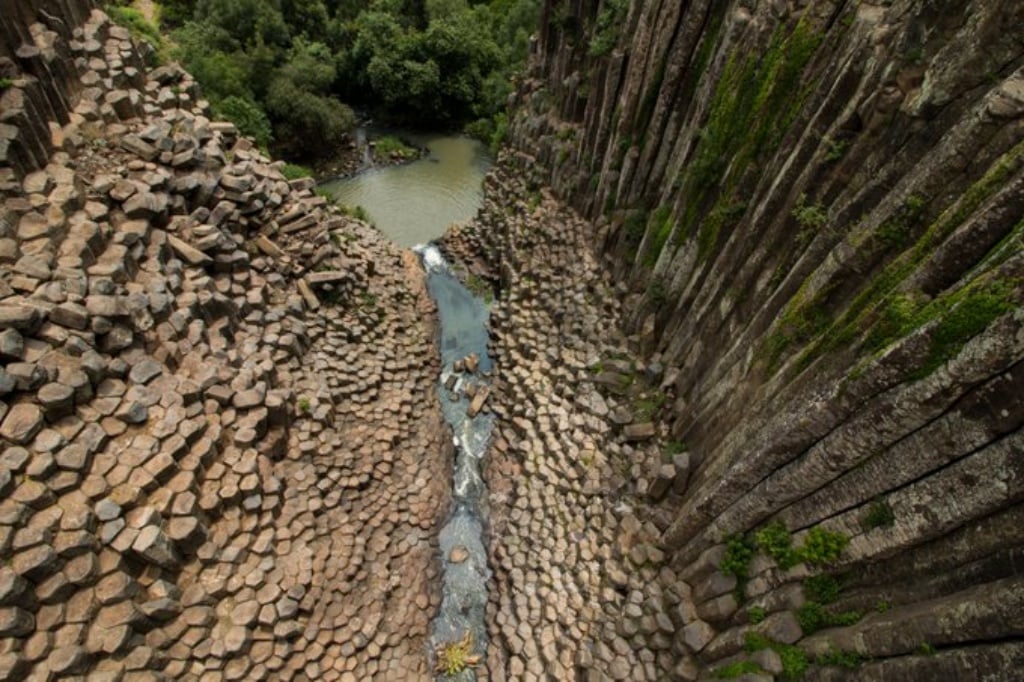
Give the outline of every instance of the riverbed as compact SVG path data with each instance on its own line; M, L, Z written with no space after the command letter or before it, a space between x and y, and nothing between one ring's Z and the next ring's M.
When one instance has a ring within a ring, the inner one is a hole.
M467 137L401 135L429 151L423 158L400 166L368 167L360 174L320 185L345 205L362 207L381 232L403 247L415 247L427 274L427 287L437 306L442 372L437 382L445 420L451 428L456 450L453 474L453 497L448 520L439 535L443 571L442 602L434 621L431 640L436 651L456 643L471 643L469 654L483 658L487 644L485 617L490 576L485 542L487 490L480 472L495 418L484 409L479 414L470 409L472 394L488 390L492 363L488 353L488 306L457 279L432 241L441 237L450 224L473 218L483 201L483 180L491 162L483 145ZM476 678L470 666L453 678L465 682ZM471 356L479 366L465 372L464 359Z

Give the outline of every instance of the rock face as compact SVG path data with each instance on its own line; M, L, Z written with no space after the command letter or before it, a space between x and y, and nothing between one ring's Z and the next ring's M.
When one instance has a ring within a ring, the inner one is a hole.
M115 26L88 1L18 1L5 5L0 25L3 78L0 157L0 628L0 679L213 680L359 680L428 679L427 629L440 600L437 533L446 512L451 451L434 385L439 368L428 298L416 263L364 223L346 218L302 181L290 182L230 124L213 121L191 77L174 64L150 70L126 29Z
M1021 523L1024 326L1024 125L1024 5L998 2L956 3L940 12L921 4L685 2L568 0L546 2L544 24L510 129L518 174L527 179L526 196L546 185L596 225L596 257L613 276L606 297L620 297L632 356L662 370L653 421L618 414L637 425L652 421L666 446L685 443L686 456L670 487L664 474L637 482L635 493L666 495L652 511L669 564L694 589L696 612L672 638L707 666L736 662L755 619L781 648L794 638L806 657L825 654L826 642L874 661L855 673L856 679L952 677L969 668L976 677L1013 669L1023 652L1014 642L974 648L973 643L1011 638L1017 626L994 615L987 621L974 606L979 583L1017 607L1023 586L1014 565L1024 545ZM502 284L544 260L526 255L532 241L548 239L542 222L538 234L504 246L479 237ZM739 602L704 587L724 570L741 574ZM615 389L620 370L605 366L602 384ZM811 669L823 679L839 676L824 663ZM821 595L822 576L840 587ZM841 623L817 640L811 630ZM933 646L944 653L935 659L920 654Z

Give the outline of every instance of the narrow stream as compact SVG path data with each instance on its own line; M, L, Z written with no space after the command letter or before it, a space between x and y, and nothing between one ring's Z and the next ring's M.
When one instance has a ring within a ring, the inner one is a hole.
M434 622L432 637L435 647L462 640L468 632L472 635L473 653L483 655L486 649L485 611L487 602L487 582L490 577L484 540L484 526L486 519L486 489L481 474L481 466L494 422L493 416L486 411L469 417L470 400L465 391L469 383L475 384L478 390L486 390L492 362L487 353L487 307L480 299L467 290L449 270L446 261L434 245L417 248L428 275L427 286L438 307L442 366L439 388L444 415L452 430L456 447L456 455L453 478L453 503L451 516L439 535L444 572L441 608ZM475 373L454 371L455 364L473 354L480 360ZM453 679L473 680L476 676L468 669Z
M485 410L470 417L471 393L488 390L492 361L487 352L488 336L488 309L484 302L464 287L452 273L439 250L429 242L440 237L451 223L473 217L482 202L482 182L491 161L480 142L462 137L406 135L429 150L427 157L402 166L372 167L355 176L321 185L345 204L362 206L380 230L401 246L415 247L427 274L427 287L438 308L442 370L438 385L443 413L451 428L456 446L451 517L439 534L443 571L442 603L432 627L431 640L434 649L472 637L472 653L483 657L487 646L485 616L489 571L484 541L486 521L486 490L480 470L495 418ZM438 679L470 682L476 678L471 666L455 676L438 675ZM479 361L475 371L455 371L455 366L471 355Z

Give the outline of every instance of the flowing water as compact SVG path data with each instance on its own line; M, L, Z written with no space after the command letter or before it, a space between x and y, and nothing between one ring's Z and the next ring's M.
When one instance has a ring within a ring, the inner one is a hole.
M323 183L320 188L331 192L341 203L351 206L362 206L379 229L400 245L407 248L426 243L441 236L451 223L469 219L475 214L482 200L482 182L491 162L484 145L472 138L438 135L421 135L404 133L400 136L429 150L425 157L404 165L371 167L354 176Z
M439 388L444 415L452 430L456 447L456 455L453 478L453 508L450 518L439 535L444 571L441 609L435 620L432 634L435 646L461 640L467 633L472 633L474 653L483 654L486 644L485 611L487 601L487 582L490 578L483 538L486 515L486 488L481 476L481 466L493 425L493 416L485 412L469 417L467 413L470 403L463 393L465 382L470 381L483 386L493 364L487 353L487 307L452 275L438 249L431 245L417 249L428 274L427 286L438 307L442 366ZM479 357L478 374L453 373L454 363L474 353ZM456 679L473 680L473 674L467 670ZM450 390L444 387L454 374L455 383ZM453 550L463 556L454 562Z
M472 636L474 654L483 655L487 645L485 619L489 571L484 541L486 518L486 490L480 470L495 418L486 411L469 418L467 411L470 403L463 390L469 381L485 387L493 364L487 352L488 309L482 300L466 289L452 273L439 250L429 242L441 236L451 223L472 218L482 202L482 182L490 162L482 145L468 138L432 136L412 140L427 147L429 156L406 165L369 168L356 176L322 185L345 204L362 206L382 232L402 246L415 247L427 274L427 287L438 308L442 370L438 385L444 417L452 429L456 450L453 478L453 500L449 520L440 533L443 572L442 603L432 629L432 642L435 648ZM454 364L472 354L480 359L476 374L454 373ZM470 667L458 675L444 678L466 682L476 679Z

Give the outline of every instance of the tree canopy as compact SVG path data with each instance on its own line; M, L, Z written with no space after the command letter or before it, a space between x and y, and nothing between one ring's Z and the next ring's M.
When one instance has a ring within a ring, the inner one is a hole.
M504 108L513 74L525 63L529 35L538 23L540 0L261 0L165 0L162 14L172 32L175 54L196 77L217 112L230 119L263 144L272 144L294 155L310 157L330 152L355 122L350 103L395 123L423 127L468 127L483 137L489 135Z

